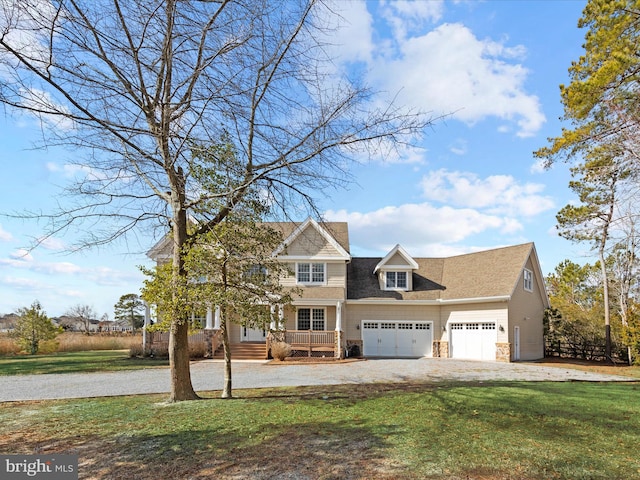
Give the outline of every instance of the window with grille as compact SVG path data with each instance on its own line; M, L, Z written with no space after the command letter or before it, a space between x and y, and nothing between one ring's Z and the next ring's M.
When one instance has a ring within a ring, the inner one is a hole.
M297 311L297 330L315 330L324 331L326 326L325 319L325 310L322 308L299 308Z
M386 274L386 289L392 289L405 290L408 288L407 277L407 272L388 271Z
M297 264L296 269L296 278L298 283L305 284L321 284L325 283L326 274L325 273L325 263L306 263L302 262Z

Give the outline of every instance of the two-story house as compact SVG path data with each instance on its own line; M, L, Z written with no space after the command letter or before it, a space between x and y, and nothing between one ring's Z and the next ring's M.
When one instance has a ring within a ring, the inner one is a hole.
M414 258L398 244L383 258L351 257L349 248L348 225L343 222L320 223L309 219L299 224L290 222L271 224L281 230L285 239L273 255L289 265L290 275L282 280L283 284L303 288L290 307L272 306L273 320L268 328L255 330L235 324L230 331L232 343L255 342L267 344L274 336L291 344L296 352L304 355L341 357L355 351L369 357L447 357L465 359L509 361L540 359L544 356L543 315L549 303L535 247L530 243L445 258ZM153 260L160 261L167 245L161 242L148 253ZM218 316L210 311L207 316L206 327L215 331L219 324Z

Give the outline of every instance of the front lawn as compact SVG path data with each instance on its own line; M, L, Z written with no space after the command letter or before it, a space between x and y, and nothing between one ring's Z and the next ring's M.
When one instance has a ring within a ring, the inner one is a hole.
M80 456L80 478L154 480L159 478L192 479L226 478L357 479L590 479L639 478L640 460L636 452L640 441L640 384L636 383L515 383L437 384L380 384L268 389L236 391L236 400L219 400L219 392L209 392L206 400L168 404L161 395L0 404L0 454L50 453L74 453Z
M7 375L30 374L71 373L128 370L159 366L168 366L168 359L146 359L130 358L128 350L100 350L98 351L86 351L48 354L44 355L20 355L0 357L0 376Z

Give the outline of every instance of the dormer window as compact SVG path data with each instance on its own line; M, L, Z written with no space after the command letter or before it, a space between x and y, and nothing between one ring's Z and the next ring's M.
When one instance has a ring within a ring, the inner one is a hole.
M408 286L407 277L407 272L401 271L387 271L386 274L386 286L385 284L387 290L407 290Z
M394 291L409 291L413 290L412 273L419 269L419 265L400 245L396 245L376 266L373 273L378 276L379 284L381 290Z

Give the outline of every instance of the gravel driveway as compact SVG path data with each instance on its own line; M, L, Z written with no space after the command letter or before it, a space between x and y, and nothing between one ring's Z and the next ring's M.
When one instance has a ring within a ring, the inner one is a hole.
M415 359L377 359L342 363L300 364L265 362L233 361L232 366L233 389L249 388L382 382L423 381L442 381L446 380L471 381L505 380L518 381L630 381L628 377L599 374L569 369L531 364L466 361L436 358ZM170 389L169 368L152 368L132 371L95 373L37 375L25 375L0 377L0 402L13 401L92 397L155 393L168 393ZM223 362L217 359L191 363L192 382L196 391L221 390L223 385Z

